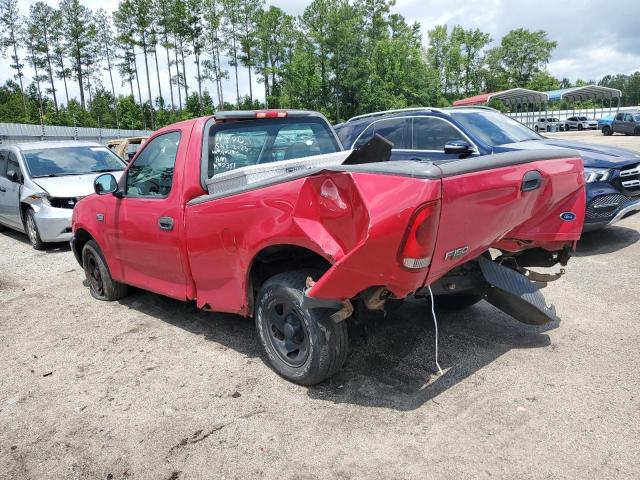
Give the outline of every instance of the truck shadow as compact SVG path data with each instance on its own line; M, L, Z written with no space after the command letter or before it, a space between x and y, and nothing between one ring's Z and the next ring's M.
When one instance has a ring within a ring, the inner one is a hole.
M467 378L512 349L550 347L550 338L544 332L557 327L557 322L538 327L521 324L484 301L464 311L437 311L439 334L439 363L445 374L439 376L435 362L435 330L431 314L424 301L413 300L405 303L396 315L376 324L375 331L365 344L356 345L352 348L345 368L329 382L308 389L309 397L341 403L348 403L407 411L416 409Z
M636 230L631 228L615 225L599 230L584 233L578 243L577 250L573 256L580 257L613 253L634 244L640 240L640 233Z
M311 398L332 402L389 408L404 411L415 409L464 380L512 349L550 347L550 339L544 332L557 327L556 323L535 327L521 324L484 302L461 312L442 311L438 313L439 335L439 362L445 373L438 377L434 361L435 331L430 312L425 301L413 300L407 302L394 314L383 320L373 321L366 341L352 342L346 365L337 375L319 385L307 388L307 395ZM184 303L136 289L132 294L119 303L236 351L251 358L262 358L262 351L257 339L253 320L230 314L217 314L200 311L191 303ZM274 381L287 382L274 376Z

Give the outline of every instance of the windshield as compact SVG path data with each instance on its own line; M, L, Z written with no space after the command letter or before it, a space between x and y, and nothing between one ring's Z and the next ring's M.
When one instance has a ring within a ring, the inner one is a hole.
M494 146L520 142L528 140L540 140L542 137L520 123L496 111L484 110L485 111L462 112L452 112L451 115L456 120L466 129L485 143Z
M640 122L640 114L636 115L634 115L634 120Z
M578 118L580 119L578 120L582 121L586 121L589 120L587 117L583 116Z
M254 120L246 122L241 121L222 125L213 125L209 133L208 148L208 177L246 166L338 152L340 147L325 121L319 118L299 118L292 117L284 119L276 119Z
M24 151L23 155L32 178L52 176L78 175L98 172L117 171L124 170L126 164L116 155L106 147L98 146L76 146L78 147L47 148Z

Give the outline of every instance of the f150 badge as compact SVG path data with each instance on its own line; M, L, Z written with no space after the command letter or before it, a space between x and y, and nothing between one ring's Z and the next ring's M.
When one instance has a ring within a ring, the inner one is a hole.
M445 256L445 260L452 260L460 257L465 255L469 250L469 246L464 246L448 252L446 252Z

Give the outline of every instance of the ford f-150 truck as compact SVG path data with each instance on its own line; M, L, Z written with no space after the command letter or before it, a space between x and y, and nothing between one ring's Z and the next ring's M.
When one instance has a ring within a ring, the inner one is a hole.
M531 266L565 265L582 229L585 209L584 178L581 158L571 150L523 151L443 163L412 161L388 162L391 146L379 136L357 150L345 152L326 118L310 111L277 111L225 112L164 127L151 135L118 181L109 173L95 179L95 194L82 199L74 209L72 249L86 275L91 294L102 301L122 298L130 285L185 301L193 300L199 308L254 317L260 342L272 367L283 377L303 385L318 383L336 372L345 361L348 341L346 318L384 309L386 305L412 295L432 295L462 307L482 297L522 321L537 324L556 319L553 307L548 307L538 289L552 277L528 270Z

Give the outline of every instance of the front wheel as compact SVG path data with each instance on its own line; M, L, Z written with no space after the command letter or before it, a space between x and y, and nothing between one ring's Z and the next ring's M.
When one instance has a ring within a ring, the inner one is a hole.
M607 126L604 126L602 129L602 134L605 136L610 136L612 132L611 133L611 128Z
M82 262L91 295L98 300L109 301L113 301L121 299L128 293L128 289L127 285L114 281L112 278L105 260L100 250L95 241L89 240L85 245L82 251Z
M640 127L636 127L634 131L634 135L636 136L640 136Z
M582 131L584 127L583 126L582 124L578 124L577 130L578 129L580 131Z
M35 212L31 208L26 211L25 220L25 225L27 233L30 243L35 250L44 250L47 246L47 244L41 240L40 234L35 219Z
M539 128L536 124L535 128L535 132L538 132L539 130Z
M334 311L327 309L307 309L302 306L305 285L309 272L294 271L276 275L268 280L259 291L256 302L255 319L259 339L271 367L281 376L293 382L303 385L311 385L319 383L336 373L345 362L348 348L348 333L346 321L336 323L329 317Z

